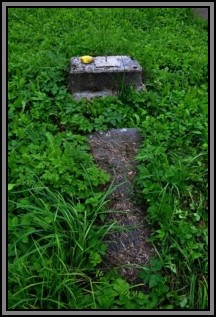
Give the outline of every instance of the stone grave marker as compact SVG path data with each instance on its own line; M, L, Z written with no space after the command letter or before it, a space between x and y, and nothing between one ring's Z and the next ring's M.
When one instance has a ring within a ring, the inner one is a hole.
M75 57L71 58L70 62L69 83L69 91L73 94L74 98L79 99L83 97L89 99L93 97L99 97L109 95L114 95L121 89L122 85L130 85L134 88L138 90L146 89L142 81L142 68L137 61L128 56L98 56L94 57L92 62L88 64L82 63L79 57Z

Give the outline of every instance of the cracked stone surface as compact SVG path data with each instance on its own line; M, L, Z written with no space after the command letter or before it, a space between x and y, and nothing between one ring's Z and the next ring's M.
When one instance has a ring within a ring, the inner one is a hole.
M151 257L154 253L152 247L147 241L150 231L149 227L145 220L145 211L143 207L138 205L131 194L133 189L133 180L136 173L136 167L135 156L141 143L142 139L138 129L126 129L112 129L106 132L99 132L89 135L89 142L91 151L96 163L104 170L111 174L111 177L117 187L109 198L110 202L109 207L112 211L108 217L107 221L114 221L120 227L121 231L110 233L107 240L108 244L108 251L105 261L111 266L118 267L120 274L130 282L138 282L138 266L146 265Z

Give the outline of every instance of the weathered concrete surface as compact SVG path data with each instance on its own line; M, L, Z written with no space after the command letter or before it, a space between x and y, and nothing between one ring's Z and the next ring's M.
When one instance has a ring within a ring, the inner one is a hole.
M122 85L130 85L138 90L145 89L144 83L143 85L142 80L142 69L138 62L134 60L128 56L97 56L99 57L94 57L93 62L89 64L82 64L79 57L73 57L70 62L69 86L69 90L77 99L83 97L90 99L90 98L99 96L114 95L118 91L122 89Z
M117 232L110 234L107 239L108 245L108 251L105 260L106 265L119 268L120 274L130 282L139 282L138 277L138 270L136 266L148 264L149 260L155 254L147 240L150 230L145 220L145 208L136 201L136 198L131 195L133 190L133 181L136 171L135 157L142 140L139 130L134 128L130 129L126 128L124 129L112 129L106 132L99 132L89 135L89 142L92 154L97 164L111 175L112 180L117 187L109 198L109 209L112 211L105 221L116 222L124 231Z
M194 13L204 19L208 20L208 8L194 8L192 9Z

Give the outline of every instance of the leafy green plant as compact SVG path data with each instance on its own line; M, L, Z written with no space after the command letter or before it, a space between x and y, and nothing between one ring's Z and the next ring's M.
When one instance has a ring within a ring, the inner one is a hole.
M9 309L208 309L208 106L208 41L207 22L193 16L190 8L51 8L8 8L8 209L8 299ZM141 280L149 287L149 293L137 290L135 285L131 285L111 269L106 274L103 270L103 256L106 252L106 247L102 238L107 231L114 228L109 224L104 224L105 201L109 198L100 186L110 181L110 176L95 165L85 136L91 132L124 127L137 127L144 138L137 157L138 169L135 191L147 212L147 222L152 228L150 239L158 256L158 260L152 260L149 266L141 268ZM128 55L138 60L143 68L143 78L147 90L143 92L134 91L122 83L117 96L96 99L75 101L67 91L69 59L73 56L82 56L86 52L92 56L103 55Z

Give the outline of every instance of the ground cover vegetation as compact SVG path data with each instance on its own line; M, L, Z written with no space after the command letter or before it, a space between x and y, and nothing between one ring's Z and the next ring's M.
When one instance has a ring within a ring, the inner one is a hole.
M190 8L8 8L8 309L207 309L208 305L208 31L207 22L193 16ZM139 127L143 137L143 143L137 156L138 172L134 186L134 199L139 199L146 208L148 224L151 230L150 240L158 256L150 260L149 266L140 268L140 277L149 290L144 292L119 276L115 268L104 271L101 264L106 253L104 238L116 225L104 222L108 207L109 193L113 190L112 183L108 191L104 192L100 186L112 181L109 175L97 167L91 156L86 136L92 132L125 127ZM75 101L67 91L69 58L83 55L130 55L143 66L146 91L138 93L129 88L120 90L118 96L89 101Z

